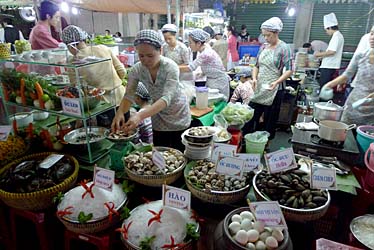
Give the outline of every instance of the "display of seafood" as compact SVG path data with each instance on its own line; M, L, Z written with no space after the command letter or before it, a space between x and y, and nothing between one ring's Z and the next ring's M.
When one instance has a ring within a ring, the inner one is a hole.
M79 98L79 91L81 91L81 95L84 96L88 96L92 97L99 96L103 94L104 90L98 88L90 87L92 86L87 86L85 91L76 87L67 86L57 91L56 95L59 96L70 98Z
M0 189L4 190L8 192L20 193L33 192L52 187L62 182L69 176L73 173L74 169L74 163L67 157L65 156L48 169L40 168L39 165L43 160L33 160L25 161L12 168L8 169L0 178Z
M136 173L140 175L162 175L166 174L171 173L176 170L180 167L185 164L185 160L184 155L179 151L174 149L170 149L162 152L158 151L163 155L165 161L165 165L164 172L157 166L154 163L152 159L153 151L145 152L135 152L131 154L124 158L125 163L127 168Z
M211 190L216 191L232 191L244 188L246 186L250 183L250 173L244 173L244 176L241 180L235 177L231 177L216 173L215 168L215 163L205 160L197 160L195 167L194 165L188 173L187 180L191 182L195 186L201 189L209 191Z
M108 133L107 138L113 140L122 140L130 138L138 132L137 130L134 130L126 132L124 131L120 131L112 132Z
M194 127L188 130L188 135L191 136L206 136L213 135L214 131L209 130L209 128L207 127L201 126L199 127Z
M326 191L316 190L311 189L308 175L305 171L298 169L294 169L283 173L271 174L264 170L257 175L255 183L258 190L272 200L277 201L282 205L292 208L301 209L310 209L322 206L328 201L328 195Z
M74 138L75 139L73 143L79 144L84 143L86 143L87 139L87 137L89 142L94 142L100 140L104 138L103 135L92 133L87 133L87 135L83 134L80 135Z

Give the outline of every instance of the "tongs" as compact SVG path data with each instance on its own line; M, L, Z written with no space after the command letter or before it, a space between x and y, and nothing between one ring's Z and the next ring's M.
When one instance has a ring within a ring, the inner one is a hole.
M349 167L345 166L343 168L342 164L344 164L335 157L315 156L317 155L310 154L306 156L306 155L295 154L295 156L307 158L312 159L315 165L319 165L324 167L333 168L335 169L337 174L340 175L347 175L351 172L350 171Z

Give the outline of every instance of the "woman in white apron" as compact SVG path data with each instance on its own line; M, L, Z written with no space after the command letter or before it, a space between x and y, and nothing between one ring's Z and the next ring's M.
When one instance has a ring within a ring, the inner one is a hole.
M269 139L273 139L275 134L276 123L278 119L283 93L283 82L292 75L291 62L291 49L287 44L279 39L279 33L282 29L283 25L282 21L278 17L274 17L262 23L261 27L262 33L266 40L264 47L262 47L258 55L256 65L253 70L254 92L254 96L249 104L255 111L253 119L244 126L243 130L244 134L258 130L259 120L263 113L264 117L265 130L270 133Z

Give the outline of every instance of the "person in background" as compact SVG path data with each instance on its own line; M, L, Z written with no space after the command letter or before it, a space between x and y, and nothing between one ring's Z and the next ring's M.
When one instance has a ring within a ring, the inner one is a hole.
M206 26L202 29L210 35L210 39L207 41L207 45L208 44L211 46L213 46L214 41L215 43L214 37L215 33L212 27L208 26Z
M259 43L264 44L266 43L266 40L262 33L261 26L259 28L260 34L259 34L257 39Z
M240 77L239 84L235 89L232 96L230 100L233 103L240 102L244 104L248 105L250 101L254 94L253 89L253 85L251 68L247 67L249 68L244 71L243 71L235 76Z
M16 40L25 40L21 31L13 26L13 23L11 19L9 18L4 18L1 23L2 23L3 29L0 29L0 42L9 43L13 44L12 45L12 51L14 51L14 44Z
M320 76L319 83L322 88L327 82L331 81L336 70L340 68L343 50L344 44L344 38L339 30L338 26L338 22L334 13L329 14L324 16L324 28L327 34L332 37L329 43L327 50L324 52L315 52L314 56L323 60L320 67Z
M150 116L152 120L153 138L153 142L155 146L163 146L175 148L184 151L184 146L181 141L181 134L190 126L191 120L191 115L186 96L182 94L179 84L179 72L178 65L172 60L161 55L161 49L163 42L161 35L157 31L151 30L141 30L137 34L134 42L140 61L133 66L129 74L128 79L127 91L113 120L112 125L112 131L122 130L126 132L131 131L137 127L141 121ZM129 111L131 104L134 100L137 87L139 82L143 83L148 91L153 103L140 112L134 113L126 123L123 114Z
M215 37L216 42L213 44L212 49L215 50L221 59L226 70L227 68L227 58L228 44L227 40L223 39L223 33L221 30L217 30Z
M172 24L165 24L161 29L164 39L166 43L162 45L162 55L171 59L179 65L188 65L190 61L190 52L186 46L186 45L181 42L177 41L176 35L178 30L177 29L176 25Z
M111 33L109 29L106 29L105 32L106 37L107 36L111 36Z
M56 26L60 20L60 13L58 5L55 4L49 1L42 1L40 7L40 13L39 15L40 19L31 31L29 40L31 44L32 49L36 50L54 48L59 48L59 43L56 39L52 37L50 30L51 26Z
M237 48L237 35L234 27L233 26L229 26L227 27L228 35L228 49L227 53L228 63L227 69L229 70L239 65L239 56Z
M123 35L119 32L116 32L114 36L114 37L121 38L122 36Z
M51 33L53 38L60 42L62 42L61 35L62 30L68 26L69 25L65 17L61 16L59 21L56 26L51 26Z
M369 48L364 51L356 51L347 68L342 75L327 83L324 86L321 92L327 89L331 89L338 85L346 83L350 78L355 77L356 85L349 95L345 103L345 108L342 115L341 121L347 124L356 124L357 126L364 125L370 125L374 124L374 101L367 102L355 109L352 106L353 103L364 98L374 98L374 26L373 26L370 33L369 40Z
M206 42L210 40L210 35L206 32L201 29L193 29L189 34L189 43L190 47L193 52L198 52L196 59L187 66L179 66L181 72L191 72L196 70L200 66L201 69L206 78L206 86L210 88L217 89L224 95L224 99L227 101L229 97L229 76L225 73L225 69L221 60L220 56L208 45L207 47Z
M242 43L243 42L249 42L250 37L249 36L249 32L248 34L246 25L243 24L241 27L241 31L239 35L239 37Z
M140 107L139 112L141 112L150 107L150 104L151 98L145 86L140 82L139 82L136 90L134 102ZM149 144L153 143L152 121L150 117L148 117L141 121L138 126L139 132L139 136L138 140L140 139L141 141Z
M265 45L260 50L257 57L257 61L252 73L254 90L254 95L249 105L254 109L254 116L251 121L248 122L243 129L243 134L259 130L259 125L260 117L264 114L264 120L265 130L270 133L269 139L274 139L276 124L279 116L280 106L283 97L284 87L285 89L284 83L292 74L292 66L291 57L292 53L290 47L283 41L279 39L279 33L282 31L283 25L282 21L277 17L272 17L264 22L261 26L263 36L265 37L266 41Z
M76 61L90 56L94 56L100 58L107 58L112 60L85 67L79 68L79 74L91 86L105 90L104 99L107 102L117 106L120 104L125 92L125 88L122 84L122 79L126 78L126 70L123 65L107 46L101 45L88 46L86 42L88 38L88 34L79 27L72 25L68 25L62 32L62 40L67 45L68 49ZM77 80L75 77L75 71L69 73L70 81L74 84ZM114 108L105 114L111 121L114 116ZM98 124L100 124L100 117L98 117Z

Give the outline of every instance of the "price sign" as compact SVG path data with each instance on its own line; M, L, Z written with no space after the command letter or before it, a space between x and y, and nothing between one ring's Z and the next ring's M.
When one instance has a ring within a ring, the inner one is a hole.
M7 139L12 129L12 126L0 126L0 141L7 141Z
M336 174L336 170L333 168L329 168L317 166L313 165L311 171L311 177L310 184L311 182L311 187L315 189L322 189L337 190Z
M244 160L244 163L243 172L250 172L258 168L261 162L261 155L259 154L246 154L242 153L244 154L240 154L234 155L238 158Z
M221 157L233 157L235 154L237 149L238 148L234 145L219 143L214 143L213 145L213 149L211 157L212 162L217 163L218 159Z
M172 207L189 211L191 208L191 193L188 191L174 187L166 185L163 185L163 189L162 194L163 205L169 206Z
M297 164L295 158L294 153L292 148L287 148L289 149L279 150L275 152L267 154L265 154L265 160L271 174L276 173L288 170L297 168Z
M250 208L250 209L255 216L257 221L262 221L265 225L265 226L281 228L287 228L287 225L280 207L278 202L276 201L269 201L265 202L253 202L249 204Z
M152 160L155 165L163 172L165 172L165 169L166 165L165 160L163 154L158 151L159 150L153 149L152 154Z
M217 161L216 170L217 173L230 176L239 178L241 179L243 175L244 160L234 157L223 157Z
M113 188L115 176L115 171L98 167L95 164L94 173L94 180L95 186L102 188L111 192Z
M60 97L64 113L70 114L76 116L81 116L81 107L80 103L79 98L72 98Z
M64 155L58 154L52 154L50 155L42 161L39 165L39 167L44 169L48 169L56 163L61 159L65 156Z

